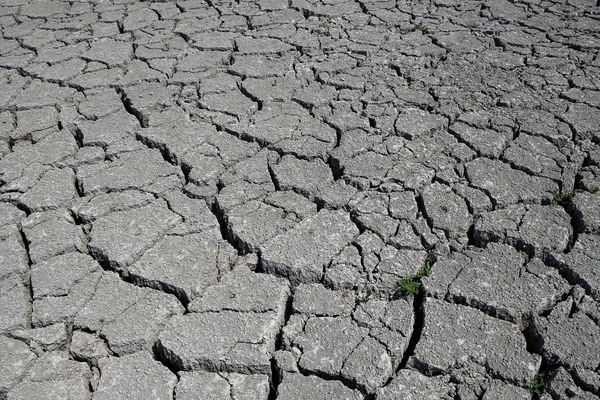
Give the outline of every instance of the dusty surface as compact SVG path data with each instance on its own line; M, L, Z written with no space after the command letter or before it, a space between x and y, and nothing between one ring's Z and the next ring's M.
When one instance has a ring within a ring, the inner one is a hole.
M600 8L595 0L402 1L398 0L88 1L0 1L0 399L174 399L261 400L520 399L599 398L600 388Z

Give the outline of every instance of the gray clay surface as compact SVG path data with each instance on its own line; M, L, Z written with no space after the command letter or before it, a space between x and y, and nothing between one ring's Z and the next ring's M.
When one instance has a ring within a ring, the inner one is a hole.
M543 400L600 398L600 2L593 0L212 0L1 0L0 5L0 400L212 399L217 400Z

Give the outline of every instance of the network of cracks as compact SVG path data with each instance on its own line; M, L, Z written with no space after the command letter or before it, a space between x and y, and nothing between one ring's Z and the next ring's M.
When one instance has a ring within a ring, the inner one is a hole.
M0 8L0 399L355 400L430 399L463 400L600 398L600 8L595 0L421 0L77 1L2 0Z

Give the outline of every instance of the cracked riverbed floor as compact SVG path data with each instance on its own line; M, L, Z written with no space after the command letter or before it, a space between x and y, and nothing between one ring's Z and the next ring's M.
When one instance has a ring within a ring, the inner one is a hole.
M79 1L1 0L0 17L0 400L60 399L361 400L424 399L470 400L600 398L600 7L595 0L409 1L405 0Z

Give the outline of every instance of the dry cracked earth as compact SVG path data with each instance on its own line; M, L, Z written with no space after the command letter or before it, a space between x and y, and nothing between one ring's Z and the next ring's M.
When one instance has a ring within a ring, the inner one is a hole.
M409 1L405 0L67 1L1 0L0 11L0 399L355 400L428 399L468 400L600 398L600 8L595 0Z

